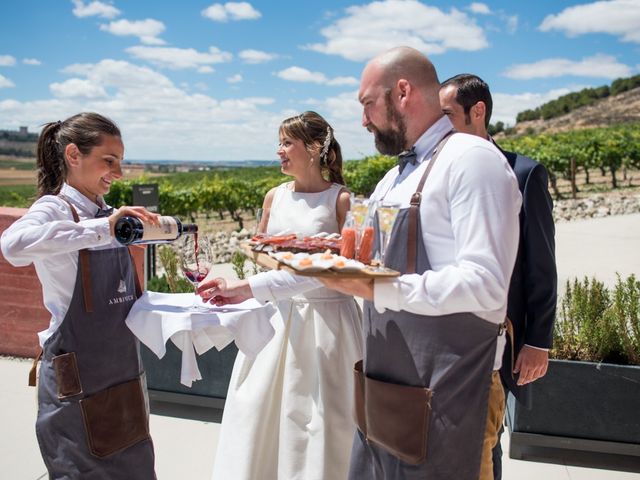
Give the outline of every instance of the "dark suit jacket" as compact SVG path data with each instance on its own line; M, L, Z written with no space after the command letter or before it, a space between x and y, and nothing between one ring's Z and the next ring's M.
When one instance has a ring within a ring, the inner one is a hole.
M552 214L553 203L548 190L548 176L546 167L528 157L501 150L516 174L523 201L520 217L520 239L517 257L509 289L507 314L514 326L515 348L514 362L523 345L550 349L552 343L557 297L557 275L555 259L555 229ZM503 360L501 375L504 383L521 403L530 406L530 392L528 386L519 387L516 385L517 375L513 378L511 374L511 345L508 341Z

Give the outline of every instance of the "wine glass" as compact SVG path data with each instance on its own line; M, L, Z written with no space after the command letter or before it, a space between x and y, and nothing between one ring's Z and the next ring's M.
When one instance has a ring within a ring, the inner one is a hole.
M351 211L357 233L360 234L365 224L368 214L369 207L367 200L354 200L351 207Z
M360 261L367 264L369 263L372 244L369 240L369 233L367 229L373 231L371 215L371 206L366 198L365 200L353 200L351 208L351 213L356 233L356 258ZM365 244L363 250L363 239Z
M380 239L380 251L379 249L381 263L380 268L382 270L386 269L385 262L385 256L395 221L399 212L400 207L399 203L384 202L378 205L376 209Z
M180 266L185 277L194 287L194 300L190 308L197 311L208 311L208 307L203 304L197 293L198 284L205 278L211 269L212 259L211 244L207 237L198 239L197 235L186 235L180 246L179 256Z
M261 233L259 230L261 221L263 216L263 208L257 208L256 211L256 215L255 217L256 223L254 231L254 235Z

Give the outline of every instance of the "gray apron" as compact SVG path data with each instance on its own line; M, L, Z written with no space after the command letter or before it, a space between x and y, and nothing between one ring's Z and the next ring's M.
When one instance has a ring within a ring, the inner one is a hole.
M93 251L80 250L75 287L69 309L60 327L44 344L38 389L38 415L36 423L36 432L41 452L51 479L114 480L154 480L154 451L148 428L148 406L143 368L140 358L138 341L125 324L125 319L137 295L135 271L127 247ZM79 221L77 213L71 205L75 222Z
M355 435L349 476L351 480L376 479L405 479L478 480L486 424L489 390L500 327L471 313L460 313L437 316L418 315L404 311L377 313L371 301L365 301L364 308L365 357L363 361L365 378L375 384L421 387L427 394L430 412L426 417L424 432L420 430L426 456L420 463L407 463L365 435L360 427ZM422 239L419 213L420 194L415 194L412 200L415 210L410 214L412 207L400 210L393 229L386 255L386 266L404 273L422 273L432 268ZM421 192L430 169L447 138L440 143L416 191ZM415 435L419 422L409 422L405 427L409 436ZM396 403L395 412L417 401L410 396L412 402ZM386 419L385 429L394 429L394 419ZM368 406L380 401L367 397L363 402Z

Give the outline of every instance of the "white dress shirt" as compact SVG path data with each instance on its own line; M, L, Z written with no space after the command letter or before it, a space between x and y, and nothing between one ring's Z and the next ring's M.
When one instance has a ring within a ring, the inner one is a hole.
M386 309L434 316L462 312L469 312L496 324L502 323L506 315L508 288L517 252L519 237L519 213L522 201L515 175L505 158L493 144L476 136L459 133L451 137L436 161L423 189L420 210L421 234L432 269L420 274L408 274L392 279L376 280L374 286L374 306L380 313ZM401 203L401 208L407 208L428 161L438 142L452 127L448 117L443 117L424 133L416 143L417 161L415 165L408 164L400 176L397 167L389 171L375 189L370 199ZM505 339L503 334L499 339L494 369L500 368Z
M96 249L122 246L111 236L108 218L94 218L99 207L73 187L64 183L61 192L75 207L80 218L78 224L74 221L68 204L58 196L47 195L36 200L25 215L3 232L0 242L2 253L8 262L15 266L26 266L33 263L42 286L44 305L52 315L48 329L38 333L41 347L61 324L68 310L74 290L78 265L78 251L85 248ZM103 199L99 198L103 208L105 207Z

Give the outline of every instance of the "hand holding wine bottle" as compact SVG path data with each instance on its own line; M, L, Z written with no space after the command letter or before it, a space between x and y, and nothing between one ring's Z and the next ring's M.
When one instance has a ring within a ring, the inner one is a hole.
M108 218L111 232L115 237L116 231L116 225L119 219L126 217L131 217L139 219L143 223L156 226L159 226L159 221L160 215L152 212L141 206L123 206L113 210L113 213Z
M169 216L156 216L153 223L147 223L140 218L132 216L123 216L116 221L114 229L114 235L119 242L126 245L133 244L147 244L168 243L178 239L184 234L189 234L197 236L198 228L196 224L183 224L178 218ZM127 207L130 208L139 208L137 207Z

